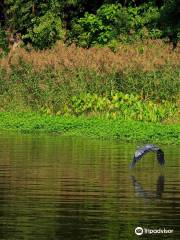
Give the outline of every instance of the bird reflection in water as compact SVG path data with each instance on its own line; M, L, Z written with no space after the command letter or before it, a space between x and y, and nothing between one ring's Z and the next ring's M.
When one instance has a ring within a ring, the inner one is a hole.
M133 185L136 195L136 196L141 197L147 199L160 199L162 198L162 194L164 191L164 184L165 180L164 176L160 175L157 180L156 186L156 190L154 191L150 191L144 190L140 183L138 182L134 176L131 176L132 181Z

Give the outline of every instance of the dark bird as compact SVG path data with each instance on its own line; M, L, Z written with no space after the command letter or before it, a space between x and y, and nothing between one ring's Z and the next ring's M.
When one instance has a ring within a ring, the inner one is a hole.
M130 165L130 168L133 168L137 162L139 160L147 153L151 151L157 153L157 159L160 165L163 165L165 163L164 156L164 152L158 147L152 144L146 144L146 145L137 149L135 153L132 161Z

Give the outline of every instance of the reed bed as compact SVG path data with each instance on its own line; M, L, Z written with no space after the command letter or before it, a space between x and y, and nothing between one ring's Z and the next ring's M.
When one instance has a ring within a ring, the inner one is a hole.
M106 47L101 48L99 47L93 47L89 49L80 48L73 45L67 46L62 42L57 43L54 48L40 51L30 50L32 51L27 51L22 48L17 49L14 54L11 60L11 64L18 64L20 59L28 63L32 63L36 70L41 70L47 68L47 66L57 69L88 68L100 72L123 71L129 69L140 69L144 71L151 71L165 65L176 65L180 63L180 50L179 46L175 51L172 51L172 47L160 40L151 40L143 43L141 42L131 45L120 44L113 53L110 48ZM8 57L0 60L0 66L6 66Z

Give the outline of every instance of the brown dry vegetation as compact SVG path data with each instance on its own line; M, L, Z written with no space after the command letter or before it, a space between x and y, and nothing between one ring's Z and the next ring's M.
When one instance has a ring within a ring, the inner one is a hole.
M179 65L180 61L180 50L179 46L175 51L172 51L172 47L162 41L158 40L153 41L149 41L142 43L137 43L133 45L119 45L115 53L111 51L108 47L99 48L99 47L87 49L79 48L74 45L69 46L65 46L62 42L58 42L54 48L46 50L41 51L37 51L33 50L29 52L22 48L18 48L13 54L13 56L11 60L11 64L18 64L20 58L27 63L32 63L36 70L41 70L49 66L57 70L63 69L84 68L93 69L99 72L110 72L114 70L122 71L128 69L140 69L146 71L150 71L164 65ZM8 66L8 57L0 60L0 66Z

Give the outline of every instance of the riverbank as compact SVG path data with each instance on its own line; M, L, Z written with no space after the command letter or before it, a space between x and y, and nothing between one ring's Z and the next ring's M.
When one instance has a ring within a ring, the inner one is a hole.
M148 123L137 121L127 121L120 119L111 119L79 117L68 117L54 116L42 114L34 113L24 113L0 112L0 130L4 130L17 131L24 133L55 133L60 134L64 136L86 136L96 138L109 138L120 139L130 141L149 142L167 144L180 144L180 125L166 125L158 123Z

